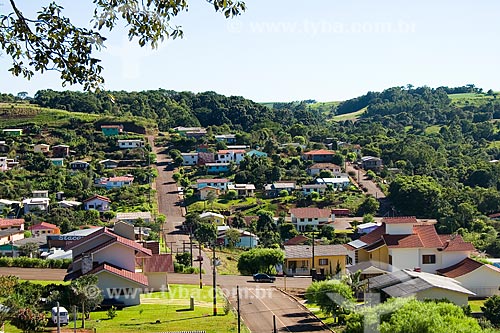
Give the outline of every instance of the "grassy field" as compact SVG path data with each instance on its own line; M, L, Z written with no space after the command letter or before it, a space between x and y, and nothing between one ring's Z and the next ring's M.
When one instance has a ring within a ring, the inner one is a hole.
M431 125L433 126L429 126L425 129L424 133L428 135L431 134L435 134L439 133L440 130L442 126L436 125Z
M240 274L237 268L238 259L240 254L245 251L238 249L234 249L232 250L227 248L222 250L216 250L216 255L221 261L221 265L217 267L217 273L221 275L238 275Z
M364 108L357 111L350 113L339 115L334 116L331 120L338 122L338 121L353 120L357 120L366 110L366 108Z
M31 283L38 284L44 286L52 284L61 285L69 285L70 281L49 280L20 280L21 282L28 281Z
M141 296L141 305L128 307L117 311L117 316L113 319L108 319L107 311L98 311L92 312L90 320L86 321L86 329L93 329L97 332L107 332L111 333L122 332L154 332L200 330L213 333L220 332L237 332L237 320L233 311L225 311L225 303L220 292L218 299L218 315L213 317L212 298L212 289L209 285L201 290L196 286L182 285L170 285L170 292L157 292ZM190 295L195 298L195 311L188 311ZM22 332L10 325L6 325L5 332ZM247 328L242 325L242 332L250 332ZM81 322L77 321L77 328L81 328ZM45 332L49 332L53 329L47 328Z
M482 312L481 307L484 304L485 300L471 300L468 302L472 312Z
M490 96L485 94L467 93L461 93L459 94L452 94L448 95L451 100L453 105L461 106L468 105L478 105L494 99L494 96ZM497 98L498 98L498 94L496 93Z

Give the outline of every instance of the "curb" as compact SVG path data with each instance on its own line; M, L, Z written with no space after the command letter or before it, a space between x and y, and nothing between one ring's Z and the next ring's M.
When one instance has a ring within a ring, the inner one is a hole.
M333 333L335 333L335 331L334 331L330 328L318 317L313 313L312 313L310 309L303 305L298 298L291 294L290 294L282 289L277 287L275 287L277 290L291 298L295 300L304 310L308 311L310 315L318 320L322 324L323 328Z

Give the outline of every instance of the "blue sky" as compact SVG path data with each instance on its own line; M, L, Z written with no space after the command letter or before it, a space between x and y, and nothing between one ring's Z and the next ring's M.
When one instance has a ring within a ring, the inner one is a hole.
M345 100L371 91L378 91L392 86L403 85L456 86L472 83L485 89L500 90L499 76L500 72L500 0L471 1L450 0L430 1L317 0L309 1L287 0L246 0L248 10L237 19L227 20L221 15L214 13L210 5L201 0L191 0L189 11L180 15L173 22L183 26L185 38L165 42L156 50L141 48L134 42L129 42L123 27L107 34L107 47L99 55L105 70L105 89L136 91L160 88L198 92L210 90L227 95L240 95L259 102L313 99L320 101ZM32 95L39 89L82 89L77 86L62 88L56 72L38 75L30 81L12 77L7 71L10 64L7 58L0 56L1 81L0 92L28 91ZM65 1L60 1L69 17L77 23L86 25L91 17L92 1ZM19 8L27 14L48 1L18 1ZM0 0L0 12L11 11L7 0Z

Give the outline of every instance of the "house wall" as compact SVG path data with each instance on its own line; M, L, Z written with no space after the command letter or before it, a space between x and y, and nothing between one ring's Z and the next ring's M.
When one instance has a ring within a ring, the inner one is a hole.
M420 267L420 262L417 249L411 248L413 249L389 249L389 255L392 255L392 271L403 269L412 269L416 267Z
M390 235L405 235L412 234L413 232L413 224L411 223L402 223L400 224L386 224L386 233Z
M98 236L97 236L74 248L72 250L73 257L75 257L79 255L84 252L87 252L88 250L93 248L111 239L110 236L104 235L106 234L102 234Z
M142 286L138 284L121 277L115 275L105 271L100 271L102 272L97 273L98 281L97 286L100 288L105 300L106 299L113 299L119 302L123 302L127 306L137 305L140 304L140 295L142 291ZM126 295L113 295L112 292L117 290L126 288L130 288L129 289L130 294Z
M454 278L464 287L475 293L479 297L489 297L495 295L499 295L500 293L499 289L500 285L500 272L490 268L485 265L467 274Z
M103 263L105 262L118 267L134 272L135 270L135 250L125 246L118 243L116 243L98 252L93 255L93 262Z
M22 232L20 233L15 233L10 235L0 236L0 245L2 245L10 243L12 240L13 242L19 240L24 239L24 233Z
M368 253L369 259L369 260L374 261L386 263L388 263L388 258L389 252L387 246L384 246L380 248Z
M468 257L469 257L470 253L469 251L458 251L448 252L444 251L442 252L441 253L442 259L441 263L442 265L439 269L448 267L453 265L459 262Z
M458 292L439 288L433 287L435 288L430 288L426 290L418 292L416 295L416 299L422 301L426 299L442 299L444 298L459 306L463 306L468 304L468 295Z
M95 209L99 211L107 211L110 209L109 204L109 202L100 200L98 199L94 199L84 203L84 210Z
M196 165L198 162L198 154L182 154L182 156L183 160L182 165L186 166L191 165Z
M143 142L140 140L136 140L138 141L132 141L118 142L119 149L120 148L128 149L133 148L143 147Z
M198 189L201 189L208 186L214 187L218 188L218 189L223 191L227 190L228 182L223 182L225 183L200 183L197 185Z
M167 285L167 273L165 272L146 272L148 273L144 273L148 278L148 282L150 291L166 291Z
M341 274L345 273L346 260L346 256L315 256L315 263L314 268L316 269L317 273L321 273L322 269L323 269L324 274L330 274L330 263L331 265L332 274L335 274L336 266L338 261L342 269ZM312 267L312 258L295 258L291 259L285 259L285 270L288 275L310 275L310 270ZM319 265L320 259L327 259L328 261L326 265ZM295 269L291 268L295 265Z

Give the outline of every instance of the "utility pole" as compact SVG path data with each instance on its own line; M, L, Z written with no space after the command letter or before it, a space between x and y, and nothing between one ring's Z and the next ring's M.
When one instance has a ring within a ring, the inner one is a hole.
M193 265L193 247L192 234L191 232L189 237L190 245L190 250L191 264L191 268Z
M202 263L203 261L201 249L201 242L199 242L199 276L199 286L201 290L203 288L202 273Z
M216 240L214 240L213 247L213 316L217 316L217 306L216 291L217 287L216 282Z
M273 332L275 333L279 332L277 330L276 320L276 316L274 315L273 315Z
M60 307L59 302L56 303L57 311L57 333L60 333Z
M237 320L238 328L237 332L240 333L241 331L241 324L240 307L240 299L239 290L239 286L237 286Z

